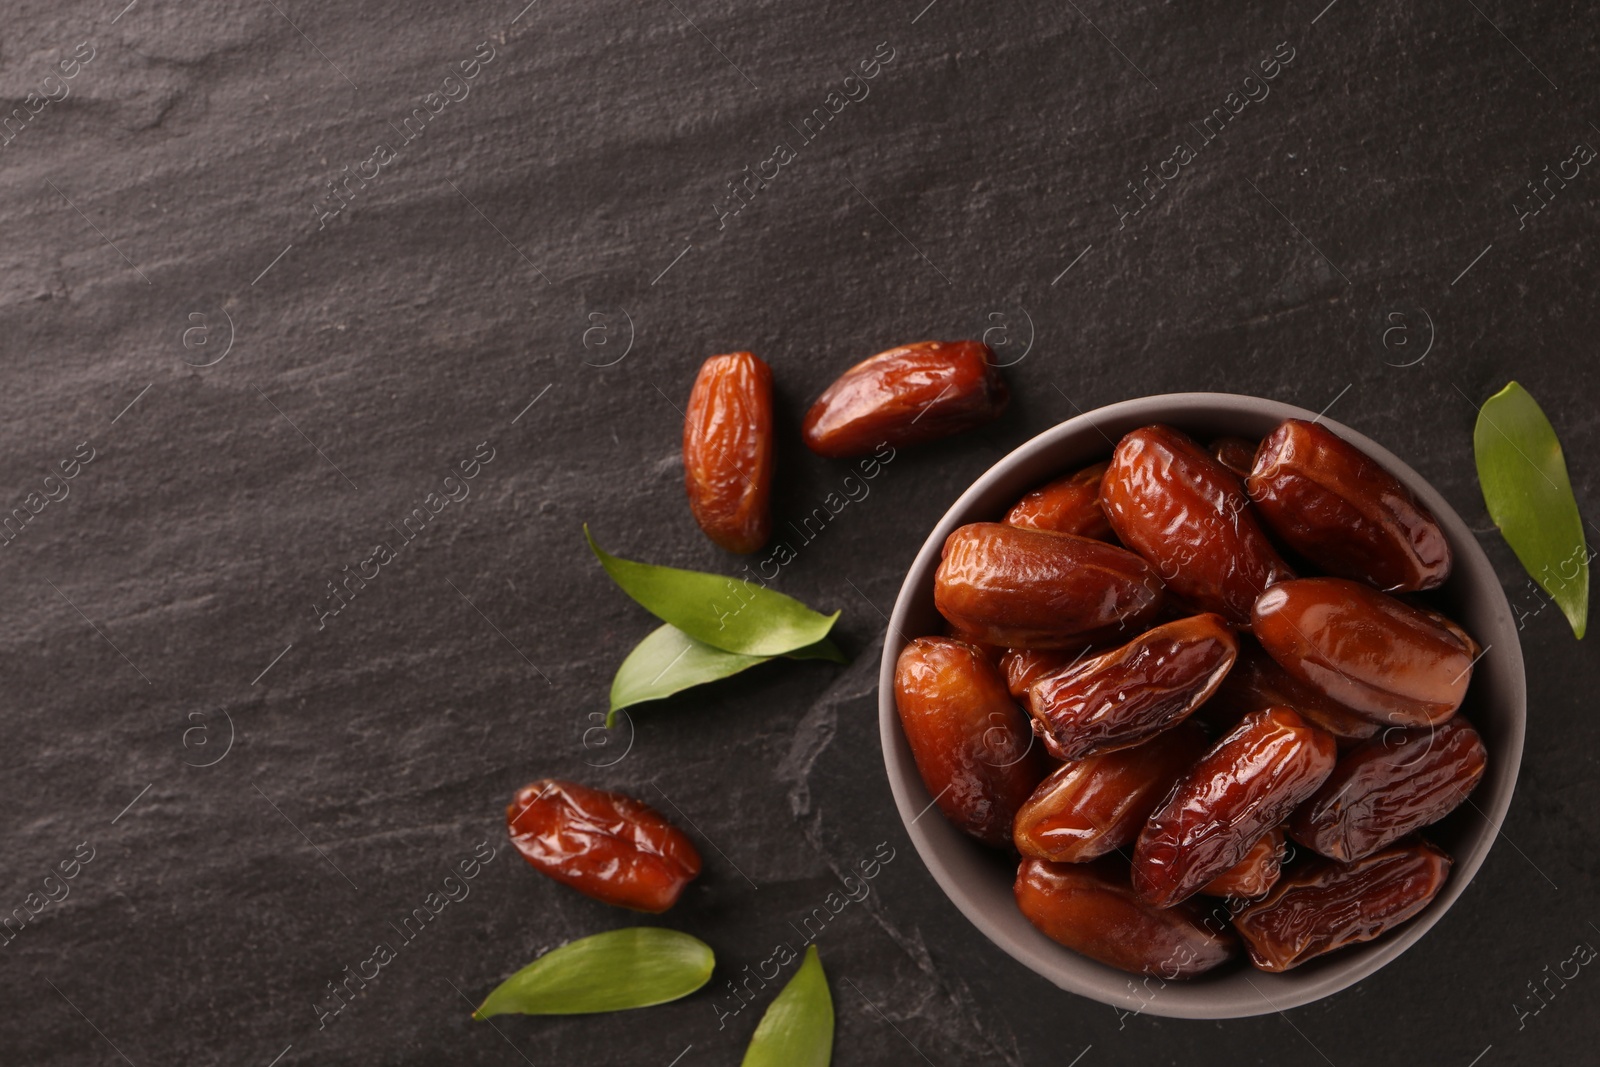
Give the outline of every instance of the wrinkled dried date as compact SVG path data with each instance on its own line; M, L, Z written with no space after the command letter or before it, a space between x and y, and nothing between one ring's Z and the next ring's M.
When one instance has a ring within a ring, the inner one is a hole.
M1057 862L1085 862L1132 843L1148 816L1177 780L1206 750L1205 733L1194 723L1183 723L1141 745L1064 764L1051 773L1035 790L1016 816L1013 840L1020 853Z
M1204 886L1200 891L1204 895L1228 898L1257 898L1269 892L1279 879L1287 849L1285 831L1279 826L1258 840L1240 862Z
M629 796L546 778L519 789L507 811L507 827L513 846L538 872L605 903L650 913L663 913L675 903L686 885L700 873L701 858L689 838L648 805Z
M1013 701L995 667L972 644L945 638L918 638L901 651L895 673L895 696L900 719L924 785L946 817L956 826L984 843L1003 848L1010 847L1013 819L1044 773L1044 761L1027 729L1025 717Z
M1309 722L1344 742L1364 740L1376 734L1380 728L1378 724L1342 705L1315 688L1290 674L1249 637L1241 635L1239 656L1213 697L1197 713L1208 723L1223 731L1232 727L1245 714L1279 705L1293 708Z
M1202 910L1185 904L1169 909L1156 908L1140 900L1129 887L1125 867L1105 858L1090 864L1058 864L1028 856L1019 866L1014 892L1020 910L1031 923L1052 940L1111 967L1170 980L1192 978L1235 958L1239 948L1236 936L1224 926L1208 929Z
M692 514L701 528L713 542L733 553L752 553L767 542L771 527L769 504L774 464L772 377L769 366L748 351L712 356L700 368L686 410L682 445L685 485Z
M947 539L934 584L934 605L965 637L1006 647L1039 649L1079 647L1126 632L1136 632L1161 609L1164 592L1151 567L1135 554L1097 540L994 523L974 523L956 529Z
M1470 683L1476 644L1453 624L1357 582L1334 578L1314 578L1283 582L1264 593L1255 606L1253 631L1265 650L1288 671L1340 703L1384 725L1416 727L1440 724L1456 712Z
M1036 680L1027 693L1033 728L1056 759L1071 760L1140 743L1188 716L1215 691L1237 655L1238 640L1220 615L1203 614L1152 628L1121 647L1080 661Z
M1470 724L1458 717L1434 728L1410 730L1391 729L1342 756L1326 783L1292 816L1288 827L1295 840L1328 857L1346 862L1364 857L1418 829L1438 821L1455 809L1477 785L1486 771L1487 752L1479 736Z
M1099 501L1102 480L1109 463L1100 463L1047 484L1027 494L1010 509L1004 521L1011 525L1107 540L1112 536L1111 528Z
M1260 529L1238 477L1184 434L1170 427L1155 424L1126 434L1118 444L1102 484L1101 502L1113 529L1123 543L1153 563L1161 579L1178 596L1204 610L1219 612L1235 624L1248 625L1252 604L1265 589L1294 576Z
M1435 518L1400 481L1362 451L1319 424L1291 418L1264 439L1246 483L1248 494L1270 528L1295 550L1332 575L1359 580L1387 592L1411 592L1435 587L1447 580L1453 561L1448 541Z
M944 342L926 341L890 349L849 368L823 392L804 417L802 432L806 446L819 455L836 458L865 455L881 443L901 447L931 441L987 423L1002 414L1010 395L987 344L975 341Z
M1132 885L1142 898L1163 908L1183 900L1243 860L1253 845L1321 785L1335 766L1336 748L1333 737L1307 724L1297 713L1284 707L1249 714L1187 773L1151 816L1135 844Z
M1320 858L1284 876L1266 898L1247 907L1234 920L1254 966L1269 972L1284 972L1316 956L1355 943L1371 940L1419 913L1434 899L1449 874L1451 858L1425 841L1398 844L1350 864Z

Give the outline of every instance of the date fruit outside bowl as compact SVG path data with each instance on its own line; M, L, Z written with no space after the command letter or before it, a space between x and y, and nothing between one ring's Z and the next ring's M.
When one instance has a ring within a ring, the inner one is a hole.
M1414 919L1374 941L1335 951L1282 974L1262 973L1243 961L1187 981L1160 981L1110 968L1051 941L1025 919L1012 896L1017 861L964 835L933 809L899 722L893 682L897 657L911 638L945 632L933 601L934 576L947 535L968 522L999 521L1011 504L1028 491L1054 478L1107 458L1121 435L1151 423L1168 423L1203 441L1226 435L1260 439L1286 418L1315 419L1315 413L1277 401L1234 394L1184 393L1146 397L1108 405L1058 425L1017 448L978 479L951 507L925 540L898 594L885 641L879 687L880 734L888 778L906 831L935 880L961 912L1003 951L1061 988L1127 1011L1179 1018L1222 1019L1262 1014L1306 1004L1349 987L1383 967L1428 933L1467 886L1487 855L1510 804L1523 746L1526 721L1525 677L1517 629L1498 578L1470 530L1444 498L1404 463L1373 441L1330 419L1320 421L1387 468L1435 514L1449 541L1456 561L1450 579L1425 599L1463 625L1485 649L1460 712L1476 726L1488 751L1488 771L1468 802L1423 833L1455 859L1448 881L1430 905Z

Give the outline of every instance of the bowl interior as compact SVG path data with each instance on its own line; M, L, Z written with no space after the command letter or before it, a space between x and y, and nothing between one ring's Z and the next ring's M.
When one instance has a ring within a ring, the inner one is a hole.
M1403 927L1374 942L1332 953L1284 974L1266 974L1243 964L1184 983L1128 974L1097 963L1049 940L1023 917L1013 899L1014 862L967 837L934 812L900 726L893 695L893 670L899 653L912 637L941 633L942 622L933 605L933 580L944 540L957 526L976 521L998 521L1017 498L1045 481L1108 457L1115 443L1126 432L1157 421L1170 424L1203 441L1222 435L1261 438L1286 417L1313 419L1316 414L1281 402L1230 394L1192 393L1155 396L1109 405L1063 423L1025 443L996 464L956 501L930 534L907 575L892 613L880 673L880 731L887 772L901 818L924 863L956 906L1000 948L1058 986L1124 1010L1174 1017L1215 1019L1255 1015L1304 1004L1352 985L1399 955L1437 922L1472 878L1490 849L1511 799L1524 739L1526 696L1520 645L1512 613L1493 569L1465 523L1430 485L1383 447L1347 427L1323 418L1329 428L1369 454L1413 490L1439 520L1456 556L1451 579L1425 599L1463 625L1485 647L1461 711L1481 734L1489 754L1486 775L1467 803L1424 833L1455 859L1449 881L1427 909Z

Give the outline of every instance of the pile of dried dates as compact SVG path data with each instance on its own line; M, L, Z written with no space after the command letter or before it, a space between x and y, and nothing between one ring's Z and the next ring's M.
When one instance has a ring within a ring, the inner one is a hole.
M1460 626L1410 596L1443 584L1451 571L1451 549L1436 520L1394 475L1324 426L1292 418L1258 443L1227 437L1206 448L1171 426L1151 425L1124 435L1109 460L1047 484L1019 500L1002 521L967 524L948 536L933 595L950 635L913 639L898 658L894 692L904 731L929 794L952 824L989 846L1020 854L1014 896L1025 917L1052 939L1107 965L1172 980L1200 975L1245 953L1258 969L1282 973L1326 952L1378 937L1421 912L1442 888L1452 860L1417 833L1460 805L1486 772L1486 749L1472 725L1458 715L1481 648Z

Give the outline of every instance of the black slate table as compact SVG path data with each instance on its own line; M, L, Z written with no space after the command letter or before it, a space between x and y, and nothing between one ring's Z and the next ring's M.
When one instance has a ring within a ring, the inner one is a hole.
M1534 392L1562 434L1579 502L1593 514L1596 470L1596 174L1573 160L1597 143L1596 23L1581 6L1478 3L1114 4L563 2L449 4L22 0L9 8L3 49L3 468L6 499L2 913L15 915L0 948L0 1059L9 1064L734 1064L771 990L743 1010L727 985L761 966L865 859L891 857L815 937L834 986L838 1064L1499 1064L1579 1062L1591 1053L1600 977L1548 978L1600 934L1594 856L1598 657L1532 589L1483 510L1469 443L1477 405L1513 377ZM1530 696L1528 747L1504 836L1457 906L1420 945L1361 985L1310 1007L1220 1024L1130 1016L1056 990L991 947L945 900L909 846L885 785L876 733L876 661L885 615L924 533L972 478L1029 436L1100 403L1184 389L1250 392L1327 412L1392 447L1469 518L1523 618ZM855 663L767 666L597 728L612 670L653 622L611 586L584 547L582 523L621 555L735 574L741 565L698 533L683 502L679 411L704 356L747 347L774 366L783 434L775 514L796 551L775 586L831 610ZM692 829L707 871L665 921L712 943L721 965L706 991L645 1014L471 1023L468 1004L544 948L631 920L534 875L506 846L502 810L518 785L551 773L638 794ZM900 455L812 538L795 531L849 471L797 447L803 408L845 366L893 343L980 336L1005 357L1016 401L986 430ZM383 943L395 956L349 1001L329 993ZM446 890L454 897L425 925L405 917Z

